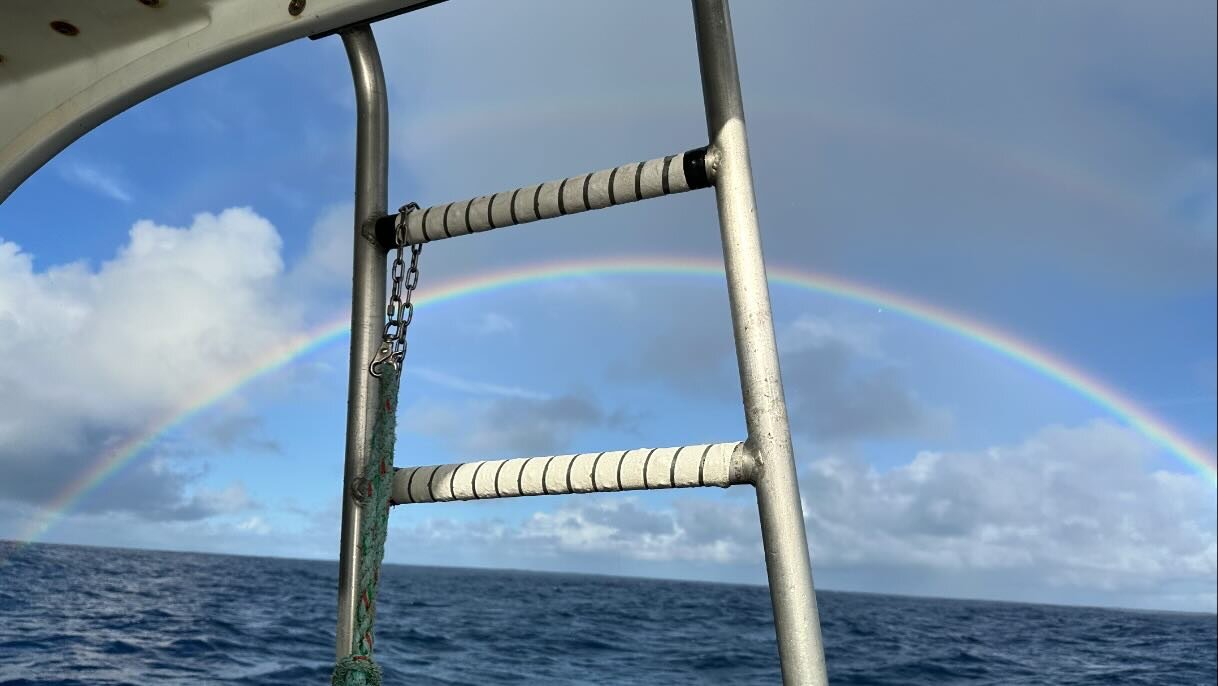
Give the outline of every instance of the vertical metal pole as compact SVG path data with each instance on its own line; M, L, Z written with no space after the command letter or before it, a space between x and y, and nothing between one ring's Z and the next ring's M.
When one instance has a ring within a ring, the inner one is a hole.
M737 355L748 431L746 448L756 461L754 476L784 684L819 685L828 683L795 464L781 379L767 281L760 240L740 85L727 0L692 0L712 163Z
M342 502L336 656L342 657L352 653L358 578L360 509L353 500L349 484L362 473L368 433L374 416L373 402L377 396L377 380L368 373L368 366L380 343L385 312L386 252L371 238L364 235L364 224L387 213L388 113L386 85L379 54L371 28L365 24L341 33L349 60L355 88L357 115L354 233L353 289L347 425Z

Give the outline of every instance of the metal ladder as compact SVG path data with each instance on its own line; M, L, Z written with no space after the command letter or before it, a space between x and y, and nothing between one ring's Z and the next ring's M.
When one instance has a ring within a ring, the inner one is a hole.
M712 486L753 485L756 492L783 679L786 684L827 684L822 643L758 226L740 86L727 0L692 0L709 141L707 147L588 174L426 208L406 215L407 244L428 242L707 187L715 190L748 437L743 442L469 462L398 469L394 477L391 502L397 505L525 496ZM393 242L395 215L387 215L388 118L385 81L372 30L366 23L340 32L351 64L357 99L357 138L354 277L347 429L340 556L337 656L350 652L355 615L360 509L350 486L360 476L377 397L377 381L368 368L379 346L385 308L386 251Z

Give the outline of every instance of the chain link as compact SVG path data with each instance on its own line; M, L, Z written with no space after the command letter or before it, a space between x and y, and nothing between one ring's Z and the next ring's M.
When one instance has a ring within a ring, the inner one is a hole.
M408 267L405 259L406 237L406 219L409 213L421 209L415 202L400 207L395 224L395 238L396 250L391 270L392 285L386 308L386 322L384 326L382 344L369 366L369 373L376 378L380 376L379 367L383 364L389 364L400 371L407 349L407 331L414 314L413 295L419 280L418 262L422 249L422 243L410 245L411 256Z

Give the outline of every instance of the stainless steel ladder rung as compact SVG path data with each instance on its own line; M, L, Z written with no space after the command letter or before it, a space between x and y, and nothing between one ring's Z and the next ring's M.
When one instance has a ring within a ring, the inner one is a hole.
M413 245L578 213L709 187L713 160L708 161L706 147L687 152L562 179L414 210L404 215L404 245ZM373 228L375 238L387 247L397 246L396 231L399 214L392 214L376 219Z
M401 468L395 470L391 504L398 505L532 496L716 486L725 488L731 485L748 483L749 466L742 442L673 447L492 460Z

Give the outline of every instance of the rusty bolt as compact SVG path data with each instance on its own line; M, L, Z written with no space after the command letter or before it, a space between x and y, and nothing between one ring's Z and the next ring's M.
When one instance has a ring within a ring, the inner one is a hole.
M372 493L372 483L367 479L363 477L357 477L350 483L350 493L355 503L362 507L368 500Z

